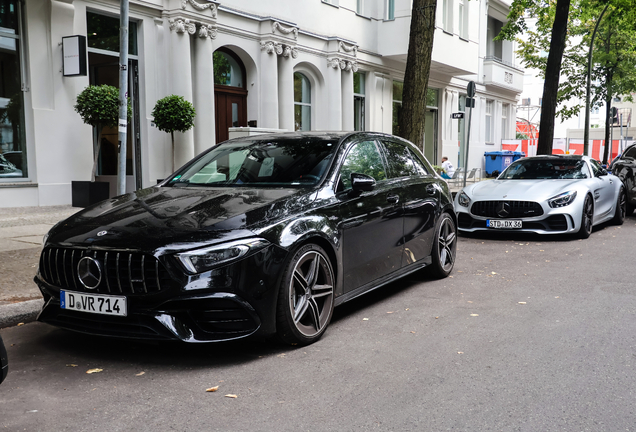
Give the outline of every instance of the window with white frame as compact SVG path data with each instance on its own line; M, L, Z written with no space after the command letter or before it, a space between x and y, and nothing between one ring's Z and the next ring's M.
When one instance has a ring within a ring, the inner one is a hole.
M452 33L453 29L452 27L453 15L453 0L443 0L442 7L442 29L447 32Z
M510 109L510 105L505 103L502 106L501 130L501 139L508 139L508 114Z
M300 130L305 131L311 130L311 84L307 77L301 73L297 72L294 75L294 113L295 129L296 131Z
M395 0L387 0L387 19L390 20L394 20L395 18Z
M485 143L494 143L493 130L493 122L494 100L486 100L485 119Z
M365 81L365 72L356 72L354 75L354 131L364 131L365 129Z
M468 29L467 29L469 21L467 16L468 10L468 3L467 5L468 0L459 0L459 8L458 12L459 24L458 22L459 28L459 35L461 38L468 39Z

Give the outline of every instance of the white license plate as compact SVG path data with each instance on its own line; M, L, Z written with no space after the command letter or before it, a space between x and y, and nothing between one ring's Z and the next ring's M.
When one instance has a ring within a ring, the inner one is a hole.
M487 227L491 228L500 229L517 229L522 228L522 220L487 220Z
M87 294L75 292L71 292L62 290L60 293L60 307L64 309L81 311L83 312L110 315L123 316L127 316L127 306L126 297L94 294Z

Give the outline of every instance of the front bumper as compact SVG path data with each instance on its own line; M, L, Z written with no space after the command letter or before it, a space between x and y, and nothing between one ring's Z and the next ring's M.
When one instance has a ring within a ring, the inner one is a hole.
M539 218L513 218L522 221L522 228L518 229L495 229L487 227L487 220L496 218L479 217L466 212L458 212L458 230L464 232L490 231L509 232L524 232L542 234L562 234L573 233L578 231L571 216L567 214L549 214Z
M104 270L104 280L96 289L86 290L76 280L78 276L76 270L78 257L61 249L53 254L46 251L52 248L47 246L41 257L39 272L34 279L44 298L45 304L38 317L39 321L81 333L119 338L158 341L211 342L233 340L257 334L270 334L276 331L276 306L280 276L286 253L283 249L271 246L232 264L200 274L187 275L168 259L162 259L160 266L150 265L151 259L138 260L136 256L113 259L100 252L83 254L99 260ZM60 307L60 290L90 294L126 296L127 316L107 315ZM135 261L145 262L145 270L136 270ZM121 262L119 266L109 264L105 261ZM152 285L148 282L156 277L158 282Z

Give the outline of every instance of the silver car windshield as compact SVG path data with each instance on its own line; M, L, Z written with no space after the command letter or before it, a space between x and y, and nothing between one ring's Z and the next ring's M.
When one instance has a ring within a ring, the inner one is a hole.
M590 172L585 161L581 159L543 159L530 158L517 160L507 168L497 179L522 179L582 179L590 177Z
M167 185L171 186L244 187L309 187L317 184L326 172L337 146L337 141L310 139L286 139L288 140L249 142L230 142L221 144L204 155L185 171L172 178Z

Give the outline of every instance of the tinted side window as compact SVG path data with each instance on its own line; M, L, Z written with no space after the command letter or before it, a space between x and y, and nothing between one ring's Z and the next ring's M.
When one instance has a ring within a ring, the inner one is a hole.
M636 146L632 146L626 150L623 156L623 158L627 158L636 159Z
M410 155L412 160L413 160L414 166L416 170L419 175L425 175L429 174L424 164L418 156L410 149L408 149Z
M409 150L405 145L398 143L385 141L387 142L383 142L386 150L388 163L390 170L390 178L396 178L417 175L418 171L411 157Z
M591 158L591 163L593 174L595 177L599 175L599 174L602 169L602 167L596 160L592 159Z
M386 179L386 169L383 163L379 152L374 141L364 141L356 144L351 148L345 159L341 168L340 175L341 186L340 184L337 190L345 190L351 188L351 173L356 173L368 175L374 178L378 182Z

